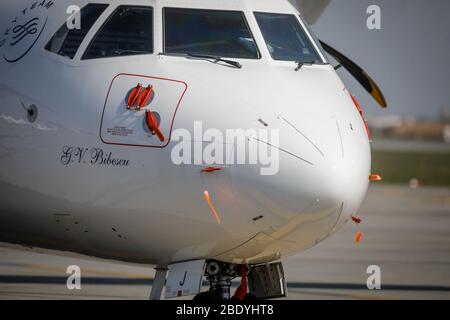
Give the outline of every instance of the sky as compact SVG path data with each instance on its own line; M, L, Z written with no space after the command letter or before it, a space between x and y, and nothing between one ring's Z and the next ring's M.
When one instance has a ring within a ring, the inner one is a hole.
M382 110L348 73L341 68L339 72L348 89L358 98L368 118L388 115L415 116L429 118L435 118L439 116L444 105L448 113L450 110L450 0L333 0L313 28L318 37L346 55L363 68L379 85L385 95L388 105L388 110ZM369 5L378 5L381 10L381 30L369 30L365 24L369 16L366 12Z

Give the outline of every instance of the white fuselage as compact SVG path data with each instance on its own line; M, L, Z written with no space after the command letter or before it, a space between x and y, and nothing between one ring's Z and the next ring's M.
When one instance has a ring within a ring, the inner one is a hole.
M86 60L80 58L96 31L121 1L94 1L111 3L88 34L72 61L43 49L64 21L67 4L77 3L81 6L88 1L55 1L44 30L29 52L17 62L7 62L0 56L0 241L16 243L140 263L166 263L204 258L213 258L229 262L253 262L274 260L313 246L341 227L359 208L367 190L371 159L369 140L362 120L342 82L331 65L306 65L296 72L294 62L276 61L272 59L253 15L254 11L298 14L288 2L262 0L203 1L155 0L130 0L126 3L154 7L154 54ZM115 99L138 82L153 84L158 95L154 107L161 115L161 126L167 136L176 129L185 129L192 133L193 145L208 143L194 138L194 121L202 121L203 131L212 128L224 132L228 129L264 129L261 120L271 129L279 129L279 172L274 175L260 175L260 165L225 165L220 172L202 173L204 165L174 164L170 153L177 141L160 142L157 138L138 133L139 127L134 128L135 135L107 135L110 123L125 123L121 128L137 124L113 108ZM240 69L196 59L157 55L164 50L161 8L165 6L236 10L244 12L261 55L261 59L236 59L243 65ZM1 28L7 27L8 21L31 1L6 1L7 11L1 10ZM222 221L218 225L204 197L206 189ZM30 123L25 108L35 104L38 111L36 121Z

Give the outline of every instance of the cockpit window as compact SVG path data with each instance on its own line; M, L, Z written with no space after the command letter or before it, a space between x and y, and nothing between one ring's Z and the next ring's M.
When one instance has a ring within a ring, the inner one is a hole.
M317 47L321 53L323 58L325 59L326 63L330 63L329 62L327 58L327 55L321 44L319 39L311 27L307 22L305 18L301 15L299 15L300 20L304 23L303 24L308 31L311 36L314 40Z
M77 51L85 37L93 25L108 6L107 4L88 4L80 10L80 24L81 28L77 29L78 28L69 29L66 21L48 43L45 48L47 50L62 56L73 59Z
M176 8L164 8L164 52L170 54L200 54L224 57L235 58L258 59L260 56L255 42L248 25L242 12L234 11L211 10Z
M296 16L288 14L260 13L255 13L255 16L267 45L269 52L274 60L293 61L305 63L321 63L323 62L310 41L308 37L303 30Z
M153 53L153 10L151 7L131 6L119 6L116 10L105 24L103 25L90 44L82 59L91 59L112 57L136 55L149 54Z

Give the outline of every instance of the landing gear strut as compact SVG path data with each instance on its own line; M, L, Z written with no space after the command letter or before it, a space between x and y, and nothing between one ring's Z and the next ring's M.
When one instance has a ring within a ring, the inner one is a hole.
M164 287L168 270L166 266L159 266L155 268L156 272L150 295L150 300L160 300L162 291Z
M237 276L236 268L236 264L230 264L221 262L213 261L208 261L205 272L208 280L210 284L210 292L215 300L219 301L226 300L230 300L230 291L231 283L232 279Z
M207 280L209 281L210 287L209 291L201 293L194 297L194 301L202 301L206 302L223 301L230 300L231 298L230 293L231 281L238 276L237 265L211 260L206 262L205 275Z

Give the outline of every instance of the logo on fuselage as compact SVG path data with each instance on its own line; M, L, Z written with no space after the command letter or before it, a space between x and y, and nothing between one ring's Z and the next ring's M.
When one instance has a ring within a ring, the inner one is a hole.
M55 4L50 0L42 0L38 1L35 1L30 5L19 12L11 21L8 27L0 35L0 48L3 52L3 59L8 62L11 63L17 62L27 55L36 43L44 30L48 20L48 10Z

